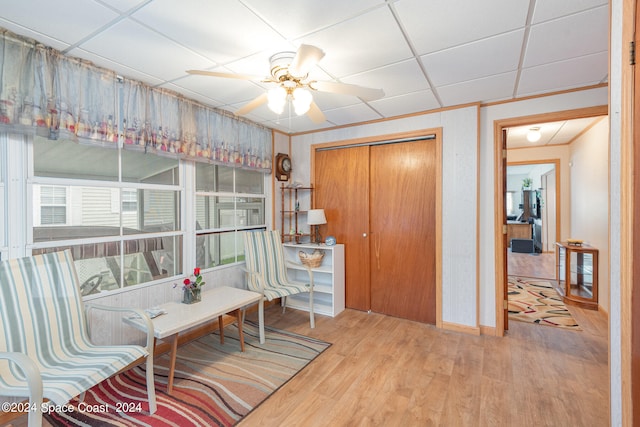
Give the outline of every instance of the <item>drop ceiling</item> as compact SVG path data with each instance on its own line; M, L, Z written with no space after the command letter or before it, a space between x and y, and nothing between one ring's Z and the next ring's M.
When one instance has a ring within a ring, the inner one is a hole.
M277 52L295 50L301 43L322 47L326 55L309 77L383 89L386 97L368 102L353 96L314 92L314 99L327 118L326 122L316 125L308 117L285 113L278 117L264 105L252 111L246 118L286 133L304 132L380 119L469 103L500 101L604 83L608 81L608 40L609 8L607 0L429 0L216 0L0 0L0 26L18 34L30 37L72 56L83 58L115 71L124 77L143 81L153 86L172 90L208 105L233 112L270 88L266 83L190 75L184 70L197 69L267 76L269 72L269 57Z
M570 144L577 138L600 121L606 119L606 116L592 117L560 121L535 123L530 125L507 128L507 149L539 147ZM527 141L527 134L533 128L537 128L540 132L541 136L540 140L533 142Z

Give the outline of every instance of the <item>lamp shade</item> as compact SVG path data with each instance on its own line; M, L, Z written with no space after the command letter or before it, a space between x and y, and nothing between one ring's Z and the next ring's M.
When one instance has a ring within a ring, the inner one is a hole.
M267 96L268 94L268 106L274 113L278 114L282 114L287 98L287 91L283 87L279 86L269 90Z
M303 88L297 87L293 92L293 98L292 102L294 106L294 109L297 115L302 115L306 113L309 109L313 98L310 92Z
M327 222L326 217L324 211L324 209L312 209L308 211L307 216L307 224L310 225L315 225L326 224Z

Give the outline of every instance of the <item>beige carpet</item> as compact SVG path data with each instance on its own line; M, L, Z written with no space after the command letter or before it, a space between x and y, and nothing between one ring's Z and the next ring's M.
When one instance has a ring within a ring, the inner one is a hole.
M575 330L582 330L579 326L563 302L560 296L549 281L545 280L525 278L514 276L508 276L508 305L509 319L531 323Z

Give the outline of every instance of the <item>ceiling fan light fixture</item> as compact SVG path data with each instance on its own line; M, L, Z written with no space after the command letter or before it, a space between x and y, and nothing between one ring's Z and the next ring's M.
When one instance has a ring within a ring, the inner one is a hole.
M538 127L532 127L528 132L526 136L526 137L528 141L533 143L538 141L541 139L541 135L540 128Z
M292 102L294 106L295 113L298 115L303 115L307 113L310 107L313 98L310 92L306 89L299 87L292 92L293 97Z
M268 108L275 113L279 115L283 113L287 97L287 91L282 86L278 86L278 87L270 89L267 94L268 100Z

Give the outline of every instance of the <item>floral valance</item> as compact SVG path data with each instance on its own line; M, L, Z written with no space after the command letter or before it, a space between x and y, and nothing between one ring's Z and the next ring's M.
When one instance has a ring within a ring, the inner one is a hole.
M271 132L266 128L188 99L170 91L154 88L137 81L120 78L114 72L97 67L86 61L65 56L53 49L0 29L0 131L33 133L52 140L67 139L82 143L95 144L142 151L152 154L188 158L197 161L217 163L267 171L271 171Z

